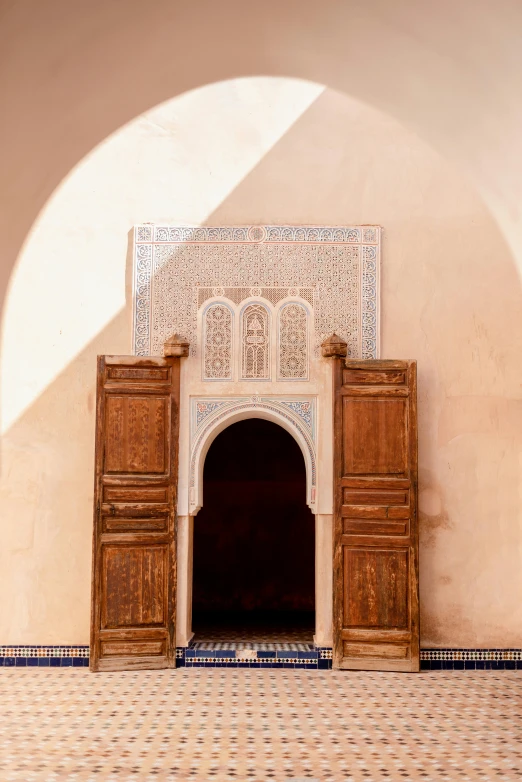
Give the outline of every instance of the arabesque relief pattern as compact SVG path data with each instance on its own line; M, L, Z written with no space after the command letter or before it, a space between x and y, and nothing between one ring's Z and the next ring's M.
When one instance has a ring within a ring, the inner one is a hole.
M308 322L307 313L304 307L298 303L292 302L283 307L279 314L278 345L278 377L285 380L292 379L305 379L308 374Z
M300 288L302 298L313 298L315 331L314 348L317 354L322 341L334 331L347 341L350 357L377 358L379 350L379 290L380 228L376 226L328 227L304 226L247 226L203 227L142 225L135 226L134 269L134 323L133 348L136 355L161 354L164 340L176 331L191 344L191 356L197 355L197 310L210 294L246 298L253 288L259 290L258 295L272 301L280 296L283 289Z
M241 379L269 379L270 328L268 310L261 304L251 304L245 308L242 314L242 364Z
M204 379L225 380L232 378L232 345L233 313L226 305L218 303L209 307L204 314Z

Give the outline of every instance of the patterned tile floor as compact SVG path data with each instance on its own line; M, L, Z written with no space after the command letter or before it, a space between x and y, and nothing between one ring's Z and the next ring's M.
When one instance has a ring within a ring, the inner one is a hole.
M102 780L106 782L168 780L201 782L315 780L352 782L382 780L522 780L522 678L518 672L428 672L417 675L356 672L313 672L230 669L210 669L92 674L83 669L4 669L0 671L0 781Z
M281 651L285 650L292 651L309 651L315 648L312 643L277 642L269 641L265 642L239 641L198 641L194 640L191 644L191 648L202 650L242 650L247 649L263 651Z
M195 627L195 635L193 641L198 642L226 642L230 641L237 642L264 643L282 643L287 642L313 644L314 626L308 626L257 626L247 625L241 626L240 624L230 625L223 623L221 624L203 624Z

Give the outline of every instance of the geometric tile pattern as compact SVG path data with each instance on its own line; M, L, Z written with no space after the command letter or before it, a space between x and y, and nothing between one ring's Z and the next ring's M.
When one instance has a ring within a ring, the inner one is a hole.
M244 650L255 650L257 659L257 652L314 652L317 660L332 660L332 649L319 649L311 644L300 643L302 632L295 632L296 638L291 642L269 643L261 638L257 641L204 641L192 643L189 650L180 647L176 651L177 663L179 667L186 664L186 659L191 659L190 666L202 664L206 666L243 663L251 667L257 660L251 655L242 659L238 653ZM421 670L522 670L522 649L498 649L420 649ZM89 667L89 646L0 645L0 667ZM221 654L222 661L216 660L217 654L203 654L203 652L223 652L228 650L232 653L228 655ZM271 667L280 667L278 656L274 653ZM205 660L196 660L195 651L200 651ZM300 660L294 665L303 666L302 659L294 655L291 659ZM265 668L269 660L265 655L263 662ZM309 657L305 662L309 665L312 661ZM194 652L186 658L187 651ZM285 660L285 666L290 665L289 660Z
M54 646L34 645L0 646L0 656L17 656L34 657L89 657L89 647L84 645L78 645L72 646L66 645Z
M330 782L380 782L396 780L435 782L450 780L520 780L522 776L522 678L513 672L470 672L467 676L444 672L408 676L400 673L198 669L90 674L82 669L34 670L3 670L0 675L0 779L4 782L41 782L49 780L123 782L130 780L181 782L257 782L299 780Z
M70 646L20 645L14 646L0 645L0 666L9 666L24 667L28 666L43 667L89 667L89 647L80 645Z
M506 660L522 660L522 649L514 649L498 648L496 649L443 649L421 650L421 658L428 660Z
M313 614L303 617L294 615L285 618L269 620L255 617L254 620L248 615L237 615L232 619L226 616L219 616L206 618L197 616L193 628L195 632L194 642L229 642L272 643L292 643L309 644L313 643L315 624Z
M522 670L522 649L498 649L447 649L421 650L421 667L425 670L514 670Z
M250 646L262 646L257 644L222 644L226 648L214 649L200 647L221 646L221 644L202 643L187 649L177 649L177 667L234 668L310 669L323 670L332 669L332 650L317 648L310 646L307 650L303 644L264 644L265 649L246 648ZM230 646L243 647L233 649ZM296 647L283 649L278 647Z
M197 650L222 650L226 649L233 650L282 651L310 651L314 648L312 644L304 643L280 642L262 642L240 641L202 641L190 643L190 647Z

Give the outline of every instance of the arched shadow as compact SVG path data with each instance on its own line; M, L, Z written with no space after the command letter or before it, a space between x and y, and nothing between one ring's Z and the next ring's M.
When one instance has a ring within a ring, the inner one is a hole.
M284 221L333 222L378 222L385 226L383 281L384 357L417 357L419 365L420 490L431 531L421 545L422 643L466 647L478 642L491 646L520 645L520 593L519 450L522 434L516 411L517 362L520 352L520 288L508 249L482 206L435 157L427 159L386 125L375 126L352 106L341 106L342 97L328 90L209 217L208 224ZM131 300L128 290L126 306L83 346L15 421L2 440L2 545L0 549L0 641L8 643L88 643L92 518L92 487L96 354L130 352ZM333 107L344 113L345 147L338 145L339 127L328 121ZM502 614L490 600L492 582L503 597ZM32 367L38 350L17 353L17 360ZM25 311L25 321L36 334L40 323ZM323 161L332 154L336 181ZM71 238L71 264L81 239ZM443 508L434 492L439 485L444 487ZM491 522L495 524L495 546L491 545ZM354 129L363 126L364 143ZM92 310L82 311L78 318L88 318ZM407 179L407 189L396 186Z

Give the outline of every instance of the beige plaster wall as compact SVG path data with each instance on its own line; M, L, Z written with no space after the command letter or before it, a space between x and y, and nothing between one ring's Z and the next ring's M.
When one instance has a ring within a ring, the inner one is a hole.
M23 250L9 293L2 340L2 474L0 488L1 549L0 554L0 643L84 643L88 641L95 364L96 353L130 352L131 312L129 231L135 222L245 223L380 223L384 228L382 282L382 357L419 359L422 644L426 646L521 646L522 528L520 514L520 363L522 320L517 272L499 230L471 187L453 169L409 132L378 113L331 90L300 82L264 79L214 85L183 96L138 119L99 148L74 171L50 201Z
M157 104L194 87L220 80L253 75L289 76L310 79L364 100L413 128L445 157L463 167L480 190L509 241L517 264L522 271L522 89L521 4L515 0L442 0L420 3L416 0L321 0L265 0L261 14L242 0L190 0L155 0L144 7L143 0L21 0L0 3L0 90L3 114L0 126L0 228L2 255L0 262L0 302L19 250L39 211L55 187L81 157L121 125Z

